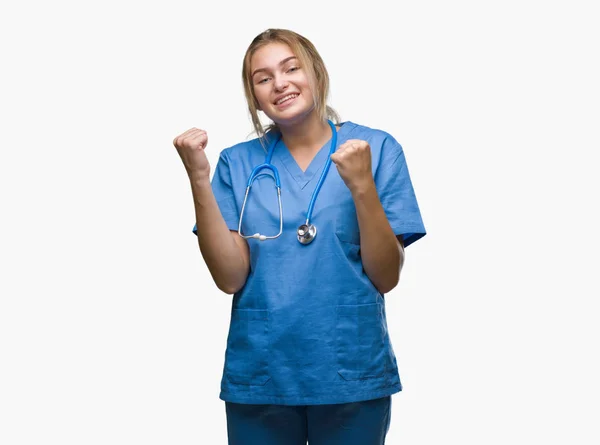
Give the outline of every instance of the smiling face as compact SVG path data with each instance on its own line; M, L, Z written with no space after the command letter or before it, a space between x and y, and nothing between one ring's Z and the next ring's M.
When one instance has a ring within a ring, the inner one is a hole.
M288 45L281 43L270 43L256 50L252 57L250 67L250 79L258 106L273 122L283 126L294 124L302 120L315 110L315 105L312 91L310 86L308 74Z

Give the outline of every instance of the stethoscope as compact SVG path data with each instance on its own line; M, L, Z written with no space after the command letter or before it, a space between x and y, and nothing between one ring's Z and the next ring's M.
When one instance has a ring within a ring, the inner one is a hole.
M275 239L281 235L283 227L283 221L281 199L281 190L280 179L277 168L271 162L275 146L282 136L279 132L270 145L264 163L254 168L248 180L247 186L239 220L238 234L245 239L253 238L262 241L269 239ZM274 179L277 192L279 211L279 233L273 236L269 236L258 233L251 235L243 235L241 232L243 216L250 189L254 180L261 171L266 169L271 170ZM311 243L317 235L317 228L310 221L316 199L331 164L331 155L336 151L337 139L337 132L333 123L329 119L328 122L332 132L332 136L330 152L320 177L310 201L307 213L306 222L298 227L297 232L297 238L300 243L305 245Z

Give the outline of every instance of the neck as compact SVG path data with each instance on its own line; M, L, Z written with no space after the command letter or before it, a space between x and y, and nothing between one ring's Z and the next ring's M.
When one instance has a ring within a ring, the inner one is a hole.
M288 125L279 125L283 141L291 152L303 151L308 150L312 150L316 147L320 147L324 145L326 141L332 137L331 130L327 121L322 121L317 117L316 113L312 113L300 122Z

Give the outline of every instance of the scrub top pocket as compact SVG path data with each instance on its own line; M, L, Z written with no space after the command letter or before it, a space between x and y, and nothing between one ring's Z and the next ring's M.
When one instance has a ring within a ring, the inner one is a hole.
M269 319L267 310L247 309L233 309L232 316L226 351L225 372L229 381L234 384L247 385L265 385L270 379L268 368L269 334Z
M360 245L360 236L357 221L355 224L351 222L341 223L338 222L336 225L336 235L340 241L347 243L356 245Z
M335 210L336 215L335 220L335 233L339 240L343 242L358 245L360 245L360 237L358 221L354 204L350 199L340 201Z
M337 306L336 338L337 342L338 373L346 380L357 380L381 377L385 374L386 352L385 341L386 331L382 313L382 305L378 303L373 304L343 305Z

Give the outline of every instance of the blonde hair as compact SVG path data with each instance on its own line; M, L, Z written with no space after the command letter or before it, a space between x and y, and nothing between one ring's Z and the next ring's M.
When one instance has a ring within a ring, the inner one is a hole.
M257 50L271 43L282 43L288 45L299 61L301 66L307 73L317 114L321 120L331 119L336 124L340 122L340 118L336 111L327 105L327 100L329 92L329 75L322 59L315 47L308 39L292 31L284 29L267 29L254 38L247 50L243 61L242 78L249 111L255 132L261 139L269 130L277 129L277 124L273 123L264 128L259 118L258 111L258 102L255 96L251 74L251 59Z

